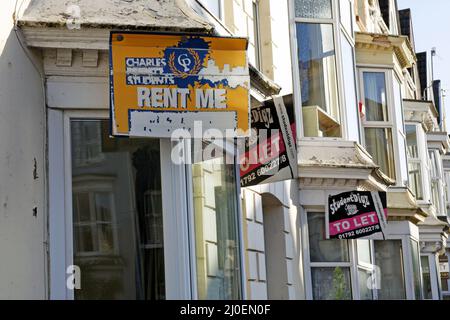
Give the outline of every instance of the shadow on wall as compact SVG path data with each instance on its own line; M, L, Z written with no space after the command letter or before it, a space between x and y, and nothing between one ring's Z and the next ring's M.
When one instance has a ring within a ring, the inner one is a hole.
M262 197L263 214L264 232L265 250L266 268L267 290L268 299L283 300L289 299L288 280L286 258L286 246L284 220L284 208L281 202L274 196L268 193L264 193Z

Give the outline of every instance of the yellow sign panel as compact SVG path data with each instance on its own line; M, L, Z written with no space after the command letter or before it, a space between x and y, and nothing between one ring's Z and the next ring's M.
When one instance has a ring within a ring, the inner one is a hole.
M210 129L216 129L230 137L247 136L250 125L249 108L250 104L249 95L250 81L247 54L247 39L241 38L207 37L186 34L182 35L116 32L112 32L110 39L111 112L112 134L118 136L153 137L171 137L178 128L194 135L194 128L199 127L203 132Z

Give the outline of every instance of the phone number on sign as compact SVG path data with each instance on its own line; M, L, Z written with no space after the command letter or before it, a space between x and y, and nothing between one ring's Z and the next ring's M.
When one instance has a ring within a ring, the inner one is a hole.
M241 179L241 186L245 185L251 182L256 179L256 178L267 174L269 176L268 172L272 173L269 175L273 175L277 172L270 172L270 171L279 166L287 161L287 159L286 155L283 155L278 158L271 160L271 161L260 168L255 172L253 172L242 178Z
M341 239L346 239L361 235L364 235L371 232L375 231L379 231L381 230L379 225L376 225L364 228L363 228L348 232L338 235L338 238Z

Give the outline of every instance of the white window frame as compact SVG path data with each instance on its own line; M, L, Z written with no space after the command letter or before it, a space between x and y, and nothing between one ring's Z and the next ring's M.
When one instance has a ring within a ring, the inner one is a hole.
M210 10L206 4L202 3L202 1L200 0L195 0L199 5L213 17L219 21L223 21L224 19L224 4L223 0L217 0L219 5L219 14L218 16L211 11Z
M339 22L341 29L341 30L345 36L346 36L348 41L353 44L354 47L355 43L354 34L355 29L354 18L354 4L352 0L339 0ZM350 30L348 30L346 25L343 22L343 14L341 10L342 8L343 10L342 2L343 2L346 1L349 3L350 15Z
M415 237L408 235L390 235L384 240L400 240L402 248L402 261L403 273L405 289L405 300L415 300L414 281L413 269L412 250L410 241L412 240L419 244L419 240ZM422 271L419 260L419 270L420 276L422 275ZM423 286L422 283L423 281L421 277L421 291ZM377 265L377 262L375 258L374 264ZM420 246L419 248L419 258L420 260ZM376 241L382 241L381 239Z
M117 226L116 212L115 208L113 190L112 183L112 179L108 177L104 178L92 178L87 181L93 182L94 185L83 187L76 186L72 188L74 193L87 193L89 198L90 213L96 213L93 207L92 197L95 197L95 193L108 193L109 200L111 208L111 221L108 222L96 220L91 220L88 222L73 224L74 228L77 227L87 227L93 224L95 225L102 224L107 224L111 225L113 238L113 248L112 252L104 252L100 250L94 251L83 251L78 253L78 256L94 256L115 254L115 255L119 254L118 239L117 230L116 226ZM97 242L98 240L98 234L97 236Z
M432 153L434 154L434 163L432 163L431 157L429 157L430 167L429 174L430 172L430 181L431 197L430 197L432 205L435 207L437 215L447 214L447 209L445 205L444 197L445 181L443 181L444 176L443 175L444 170L441 155L438 149L429 149L429 154ZM438 204L435 203L433 197L433 182L437 183L437 198ZM433 171L435 171L435 175L433 177Z
M444 172L445 186L446 186L445 190L446 194L446 208L447 215L450 211L450 171L445 169L444 168Z
M338 0L331 0L332 10L332 19L308 18L301 18L295 17L295 0L288 0L290 28L290 37L293 74L293 78L294 90L293 88L294 103L297 107L296 118L297 123L303 124L302 105L301 84L299 72L298 53L296 26L297 23L328 24L332 25L334 46L335 50L336 78L337 83L338 107L339 119L334 119L333 115L328 115L340 124L341 137L314 137L314 139L329 140L345 140L348 135L346 128L347 124L345 108L345 94L343 80L344 77L342 68L341 35L342 27L340 21L340 8ZM297 131L298 138L305 138L304 134L303 125L300 125ZM350 43L354 43L353 39Z
M441 279L440 266L438 269L439 275L439 279L438 277L440 284L439 282L440 289L441 287L441 292L442 298L450 296L450 279L447 279L447 285L449 290L445 291L443 289L441 285ZM443 254L446 255L448 261L447 262L447 266L450 267L450 253L447 251ZM440 263L439 260L438 258L438 263Z
M357 263L356 268L357 268L356 273L357 271L356 275L358 283L360 282L358 270L361 269L372 274L372 281L377 282L377 278L375 260L375 251L374 242L371 240L363 240L365 241L369 241L371 263L364 262L359 260L358 251L358 247L357 240L353 240L354 244L355 243ZM372 293L373 299L371 300L378 300L378 293L376 289L372 289ZM360 300L361 298L360 287L359 285L357 286L358 290L358 296Z
M70 120L75 119L109 120L109 110L70 110L48 109L48 120L49 198L50 298L58 300L74 300L74 291L68 288L66 284L69 276L66 272L68 266L73 265L73 239L72 184L71 143ZM164 230L164 258L166 299L197 299L197 288L195 242L195 227L193 217L192 171L188 165L175 165L170 161L161 161L161 170L164 177L161 182ZM240 262L241 288L242 298L246 300L246 275L244 265L244 256L245 252L243 239L242 214L240 199L240 184L236 183L237 187L236 193L238 216L238 234ZM175 144L182 143L186 155L191 145L188 140L181 142L172 142L168 139L160 139L160 145L161 159L171 159L171 154ZM235 165L236 178L239 182L239 168Z
M352 292L352 299L356 300L359 299L359 283L358 279L357 266L356 246L356 242L352 240L348 240L348 244L349 262L311 262L310 254L309 239L308 214L321 213L325 215L325 208L321 209L301 209L301 223L303 255L306 296L306 300L313 300L312 268L317 267L327 267L331 268L334 267L349 268L350 272L350 285Z
M416 137L418 153L418 158L410 158L407 151L408 164L410 162L415 164L419 164L421 172L421 181L422 195L423 199L416 201L420 204L426 204L430 202L430 197L428 188L426 186L428 186L426 176L429 171L428 163L427 158L428 160L427 147L427 143L425 138L425 134L421 124L412 122L407 122L404 126L415 126L416 130ZM406 142L406 146L408 149L407 140ZM409 174L409 167L408 169L408 176ZM406 135L406 129L405 132Z
M260 0L252 0L252 10L256 5L256 16L255 14L255 10L253 10L252 11L254 33L255 61L255 68L256 68L261 71L263 69L262 66L262 55L261 34L261 30L260 25L261 27L260 12Z
M67 267L73 265L73 235L72 212L72 179L70 125L71 119L108 119L109 115L108 110L68 111L49 109L48 114L49 142L49 221L50 243L50 299L74 299L74 291L66 287L67 276L66 271ZM164 252L166 299L193 299L194 295L191 266L192 262L192 242L188 241L190 233L190 226L187 204L182 199L186 199L186 179L184 175L185 166L173 166L171 161L162 161L162 172L169 172L162 182L162 188L172 191L171 193L163 192L163 217L165 226L171 226L172 232L164 231ZM171 150L170 141L162 139L160 143L161 147L161 157L170 158ZM175 198L181 201L171 201Z
M309 243L309 232L307 216L310 213L324 213L325 209L313 207L309 208L300 207L300 225L304 272L305 294L307 300L313 300L313 295L312 276L311 269L314 267L341 267L350 268L350 276L352 295L352 299L359 300L360 296L358 268L374 272L377 265L374 240L370 240L372 265L358 261L357 246L356 240L348 240L349 248L349 262L344 262L336 263L332 262L316 263L311 263ZM397 240L401 241L402 251L402 268L403 280L405 291L405 300L415 300L413 265L411 240L419 244L419 238L409 235L393 234L386 237L386 240ZM420 290L424 289L423 288L422 269L419 261ZM373 298L378 300L378 294L376 290L373 290ZM419 260L420 258L420 246L419 248ZM375 272L375 281L377 276Z
M396 116L394 111L395 105L395 101L393 91L393 71L394 70L380 67L375 68L364 66L358 66L358 77L360 97L360 101L364 103L365 102L364 81L363 74L364 72L379 73L385 73L386 96L388 121L365 121L365 119L360 121L362 128L361 132L362 138L361 140L364 147L366 147L365 130L366 128L389 129L391 130L392 140L392 146L394 159L393 159L395 174L396 186L402 186L401 175L401 165L399 160L400 158L398 153L399 149L397 130L399 130L396 125Z
M439 287L440 285L441 284L436 281L441 281L440 275L438 269L439 271L439 266L436 262L437 258L435 254L421 254L420 258L421 257L426 257L427 259L429 271L431 288L432 290L432 299L425 299L424 292L422 292L424 301L425 300L439 300L441 299L440 295L440 291L441 291ZM423 273L422 275L422 282L423 280ZM424 289L422 283L422 290Z

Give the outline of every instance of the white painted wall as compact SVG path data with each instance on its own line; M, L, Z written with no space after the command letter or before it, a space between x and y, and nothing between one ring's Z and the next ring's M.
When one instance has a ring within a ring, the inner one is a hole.
M16 4L16 0L2 0L0 8L0 299L46 299L46 283L45 224L46 207L45 202L45 143L45 113L42 83L40 75L24 52L14 31L13 14ZM27 5L27 1L18 1L17 7L23 10ZM33 216L33 208L37 208L37 217ZM37 179L33 173L35 160Z
M247 286L249 290L248 299L269 299L267 284L269 280L270 272L267 267L267 261L266 251L271 248L266 248L265 241L276 241L276 236L285 240L279 246L284 261L273 262L281 268L280 274L284 274L283 279L284 286L283 295L286 299L304 299L303 272L299 224L297 209L297 182L292 180L260 185L243 189L242 194L244 199L243 208L245 215L245 241L247 257ZM264 216L270 215L274 209L277 213L282 215L278 218L283 228L272 229L276 235L271 235L270 239L265 239L265 225L271 221L264 221ZM275 209L270 205L263 207L263 196L276 199Z

